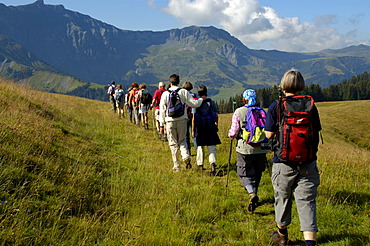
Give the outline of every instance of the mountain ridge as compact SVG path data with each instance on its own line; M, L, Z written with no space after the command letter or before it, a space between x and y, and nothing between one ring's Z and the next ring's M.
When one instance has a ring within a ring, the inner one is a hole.
M132 82L145 83L155 85L159 81L167 81L169 74L178 73L184 81L191 81L195 85L204 84L209 87L211 95L223 96L237 93L246 88L260 88L277 84L284 72L293 67L299 69L304 74L307 84L317 83L324 87L334 84L358 74L370 70L370 46L347 47L339 50L328 50L312 53L296 53L273 50L256 50L250 49L224 30L212 26L206 27L193 26L157 32L153 31L139 31L123 30L83 14L65 9L63 5L46 5L43 0L39 0L31 4L19 6L6 6L0 3L0 33L12 39L41 60L60 71L82 80L105 85L112 80L117 81L128 87Z

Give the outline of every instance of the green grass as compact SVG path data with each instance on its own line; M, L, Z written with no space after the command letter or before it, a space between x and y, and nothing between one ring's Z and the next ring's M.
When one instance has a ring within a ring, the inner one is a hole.
M223 175L211 178L208 173L189 170L178 173L172 173L172 164L168 144L157 140L155 131L151 129L147 131L131 124L127 118L120 119L110 111L109 103L55 94L44 93L16 87L9 82L1 81L0 90L0 245L270 245L270 234L275 229L272 187L268 170L264 173L259 193L262 204L253 215L247 212L247 196L238 179L235 170L236 155L233 149L229 178L226 174L230 144L227 134L231 119L231 114L220 116L220 137L223 143L217 147L217 160ZM321 114L325 144L320 146L319 160L322 182L318 196L319 245L370 245L369 240L369 150L361 144L368 138L367 132L357 135L358 130L364 131L369 124L365 119L362 127L345 123L345 119L356 118L362 114L368 115L368 102L346 102L345 106L320 103L318 107ZM290 236L295 245L303 245L296 211L294 217L290 230ZM358 104L365 108L356 117L342 113L343 107L350 112L359 109ZM342 132L356 137L354 141L344 137ZM340 123L331 123L336 114L341 119Z

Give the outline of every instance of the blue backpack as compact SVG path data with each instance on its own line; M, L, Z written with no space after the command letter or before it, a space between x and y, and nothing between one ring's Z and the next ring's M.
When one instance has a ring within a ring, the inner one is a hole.
M207 98L202 103L200 107L196 109L196 112L194 116L195 117L194 121L195 125L199 128L206 129L211 129L217 126L215 124L217 121L217 115L216 111L217 111L216 107L211 99Z
M116 92L114 97L116 98L114 99L120 102L123 100L124 95L124 91L123 89L120 89L116 90Z

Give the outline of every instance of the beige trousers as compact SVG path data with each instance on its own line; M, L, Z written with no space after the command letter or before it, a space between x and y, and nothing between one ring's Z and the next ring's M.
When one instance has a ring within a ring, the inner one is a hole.
M180 119L182 120L172 121L166 122L166 126L167 134L168 141L171 152L172 158L174 164L173 169L175 170L179 170L180 168L180 160L178 156L178 152L180 149L180 155L181 153L182 160L189 159L190 157L186 141L187 122L188 120L186 119Z

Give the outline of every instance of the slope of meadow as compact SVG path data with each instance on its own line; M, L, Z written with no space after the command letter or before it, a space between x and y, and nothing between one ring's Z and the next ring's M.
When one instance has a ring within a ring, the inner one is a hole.
M218 146L218 162L221 174L217 177L211 177L205 172L189 170L173 174L171 160L167 143L158 141L154 130L145 130L131 124L126 118L118 119L112 112L108 103L61 95L39 92L17 87L8 81L0 81L0 245L229 245L271 245L270 234L274 229L273 191L269 177L270 169L265 172L260 189L260 205L254 214L247 213L247 197L236 176L234 165L236 158L234 150L231 160L231 172L226 175L230 144L226 134L232 115L220 115L220 137L223 143ZM320 146L319 159L322 181L318 201L319 245L370 245L369 212L369 133L364 129L370 125L367 116L370 112L370 101L326 103L317 104L321 115L325 144ZM290 228L290 236L294 245L303 245L296 212L294 212L294 219Z

